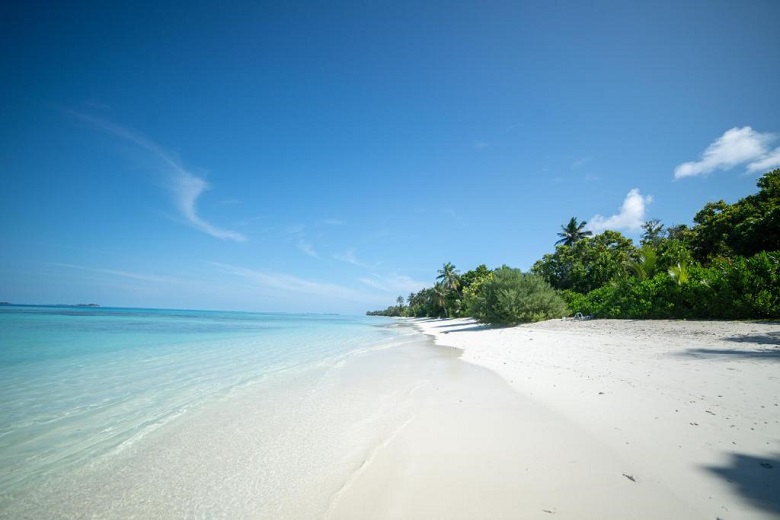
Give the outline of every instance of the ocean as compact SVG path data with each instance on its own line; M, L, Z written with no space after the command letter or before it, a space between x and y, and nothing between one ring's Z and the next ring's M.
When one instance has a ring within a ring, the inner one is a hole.
M427 361L448 358L410 326L385 318L202 311L49 306L0 306L0 518L227 516L291 518L320 514L345 480L364 462L370 451L413 413L412 398L426 388L441 366Z

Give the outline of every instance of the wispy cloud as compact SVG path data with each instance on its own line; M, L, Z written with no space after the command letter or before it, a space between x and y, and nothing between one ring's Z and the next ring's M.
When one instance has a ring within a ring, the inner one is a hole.
M344 262L359 266L362 265L356 258L354 250L351 249L339 254L334 254L333 257L338 260Z
M675 179L708 174L717 170L727 170L742 165L746 165L748 171L752 173L768 170L780 166L780 148L772 149L770 145L777 138L776 134L755 132L750 126L740 128L734 127L710 144L703 153L700 160L682 163L675 168L674 173Z
M645 220L646 210L646 206L653 201L652 196L643 196L638 188L633 188L627 195L618 213L614 215L607 217L598 214L592 217L588 222L588 228L594 232L600 232L608 229L613 230L621 230L636 231L640 229Z
M224 273L242 278L260 287L302 294L312 297L333 298L356 302L373 301L372 296L354 289L330 283L326 283L309 280L292 275L251 269L217 262L210 263Z
M359 280L366 285L384 292L395 294L406 294L412 292L417 292L429 284L415 280L407 276L400 275L390 276L382 276L375 274L370 277L359 278Z
M593 160L593 158L589 156L587 156L579 159L575 161L571 164L571 169L576 170L580 169Z
M231 240L241 242L246 240L245 236L238 232L220 228L211 224L200 217L197 213L197 200L203 192L209 189L209 185L206 181L187 172L182 170L184 173L172 179L172 187L178 209L191 225L200 230L210 235L223 240Z
M325 219L322 219L316 222L319 224L330 226L339 226L344 225L344 221L339 219L333 218L329 218Z
M357 257L354 249L350 249L345 252L333 255L333 258L342 262L348 263L362 268L369 269L375 266L362 261Z
M193 174L185 168L175 156L154 142L142 135L109 121L69 110L68 113L77 118L87 122L104 132L112 135L133 144L148 154L159 164L161 169L166 176L167 184L173 195L175 204L179 212L191 226L205 233L222 240L245 241L246 237L241 233L216 226L201 218L197 211L197 201L202 194L209 189L209 184L203 179Z
M45 262L46 265L84 271L91 273L109 275L109 276L157 284L167 284L180 283L183 281L177 278L152 274L113 269L91 267L87 266L63 263L51 262Z
M314 258L319 258L319 255L312 245L304 240L300 240L297 246L299 250L310 256Z

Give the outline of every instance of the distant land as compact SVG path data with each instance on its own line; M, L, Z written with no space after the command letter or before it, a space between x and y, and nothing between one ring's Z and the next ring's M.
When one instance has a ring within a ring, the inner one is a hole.
M37 307L101 307L101 305L95 303L91 303L85 304L86 303L72 304L15 304L11 302L3 301L0 302L0 306L14 306Z

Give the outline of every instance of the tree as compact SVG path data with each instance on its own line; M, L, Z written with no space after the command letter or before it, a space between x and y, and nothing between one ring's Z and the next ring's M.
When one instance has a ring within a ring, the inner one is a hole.
M656 251L657 250L651 247L645 246L640 249L638 259L631 265L633 274L639 279L642 280L650 279L654 277L657 271L658 256Z
M466 272L461 275L461 287L463 298L463 306L461 312L467 315L473 315L473 306L477 298L480 296L484 283L493 277L493 271L489 270L483 263L475 269Z
M460 280L457 269L451 262L446 262L438 272L436 280L442 283L447 290L452 291L457 291L460 287Z
M663 234L664 226L659 219L652 219L643 223L642 227L644 231L639 242L643 246L649 245L652 246L657 246L663 238Z
M558 233L558 236L562 238L556 242L556 245L562 244L567 246L571 246L582 239L593 235L591 231L584 231L584 228L588 222L585 221L578 223L576 217L572 217L568 223L568 224L561 226L562 231Z
M408 307L406 313L408 316L419 317L427 317L438 316L440 313L440 309L435 306L433 290L432 288L424 288L418 292L410 294L408 300Z
M704 262L712 258L720 256L730 256L731 251L727 243L728 236L733 225L733 209L724 200L707 203L694 217L695 226L691 238L691 244L694 254L698 260Z
M464 273L460 276L461 287L464 291L469 288L480 282L491 275L492 271L488 269L484 263L475 268Z
M583 294L600 287L614 279L627 275L630 265L638 261L638 253L631 240L625 237L619 232L608 230L588 240L581 240L570 246L562 245L557 247L554 254L547 254L533 265L530 271L541 276L555 289L570 290Z
M504 266L494 271L493 276L484 283L481 291L474 302L473 315L480 322L503 325L514 325L519 323L539 321L554 318L559 318L568 314L568 309L561 298L541 277L531 274L524 274L520 270Z
M443 305L445 317L449 317L453 315L453 309L456 313L461 306L460 291L461 284L457 269L451 262L446 262L438 272L437 281L437 285L440 285L443 293Z
M684 241L688 239L690 235L690 229L686 225L682 224L683 225L677 225L666 228L665 233L665 238L671 240L677 240Z
M759 192L739 200L733 204L728 204L722 200L714 203L708 203L694 218L695 225L691 232L690 242L696 259L704 263L708 263L717 258L739 256L750 257L762 251L780 251L780 168L764 174L757 182Z
M436 283L432 289L433 302L435 306L438 310L436 314L440 315L442 309L445 317L449 317L448 316L446 305L448 291L447 290L443 283Z
M398 309L399 315L403 315L404 307L405 300L404 297L399 295L396 300L397 305Z

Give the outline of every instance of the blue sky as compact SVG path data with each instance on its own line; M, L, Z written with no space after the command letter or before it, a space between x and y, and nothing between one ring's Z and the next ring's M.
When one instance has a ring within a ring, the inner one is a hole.
M656 217L667 225L688 224L707 201L733 201L754 192L758 176L780 165L780 1L593 1L437 2L88 2L9 2L0 16L0 174L0 299L20 303L98 303L115 306L358 313L392 304L397 297L431 284L442 263L451 261L461 270L506 264L526 270L554 246L560 226L575 216L598 229L615 229L637 240L641 222Z

